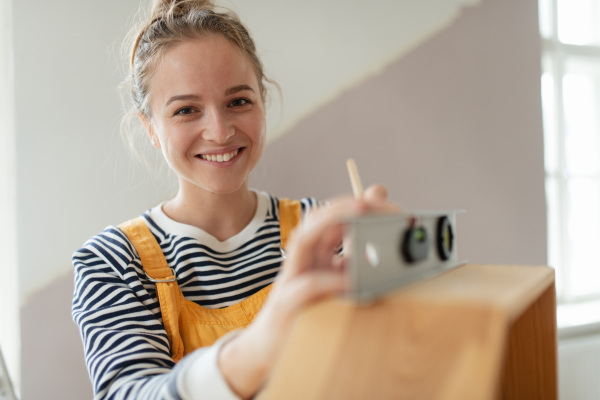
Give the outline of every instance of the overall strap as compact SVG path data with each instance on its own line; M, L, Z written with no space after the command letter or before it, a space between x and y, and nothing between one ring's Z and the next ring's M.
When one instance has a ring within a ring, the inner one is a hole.
M181 301L182 295L173 272L169 267L159 244L141 216L121 224L119 228L126 234L138 253L145 273L149 280L156 283L156 292L159 302L163 323L170 345L172 359L177 362L183 357L184 347L179 328L179 316L181 308Z
M180 331L179 320L182 309L182 301L185 301L172 270L168 266L161 248L142 217L137 217L118 226L125 233L135 248L140 258L144 272L151 281L156 283L156 290L162 317L171 348L171 356L176 363L182 358L186 351L184 342ZM282 199L279 203L279 210L281 241L282 248L284 248L291 232L301 219L301 202Z
M301 217L301 201L285 199L279 199L279 215L281 248L285 250L291 231L299 224Z
M139 254L144 271L151 281L156 282L167 282L176 280L164 257L161 247L156 240L142 217L139 217L122 223L119 227L128 237Z

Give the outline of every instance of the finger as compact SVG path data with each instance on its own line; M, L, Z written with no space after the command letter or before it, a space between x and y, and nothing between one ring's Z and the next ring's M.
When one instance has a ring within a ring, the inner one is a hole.
M371 202L386 202L388 198L388 189L384 186L379 184L375 184L370 186L365 190L364 195L365 200Z
M376 184L370 186L366 189L364 197L365 201L369 204L373 211L394 212L396 213L401 211L401 208L399 204L391 203L388 200L388 196L389 194L387 188L382 185Z
M345 196L337 199L337 200L310 212L307 216L305 223L300 227L299 232L305 235L318 236L322 231L328 227L332 227L337 226L349 218L363 213L368 210L368 206L365 202L357 200L349 196Z
M286 287L288 302L291 311L296 311L309 304L321 299L342 293L348 288L348 282L345 276L339 272L329 271L315 271L298 277Z
M364 213L367 208L363 202L359 202L351 198L346 198L315 211L309 216L304 224L294 231L289 241L288 260L286 266L293 275L322 264L322 259L326 260L332 256L335 250L343 240L344 231L343 222L350 217Z

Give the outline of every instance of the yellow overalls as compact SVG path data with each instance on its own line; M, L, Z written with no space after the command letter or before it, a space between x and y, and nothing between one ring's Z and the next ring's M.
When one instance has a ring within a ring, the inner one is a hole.
M267 297L272 285L266 287L240 302L225 308L215 309L209 309L185 299L167 262L158 243L142 218L140 217L118 225L127 236L138 252L145 274L155 283L164 325L169 340L172 358L176 362L180 361L185 355L200 347L212 345L218 338L231 331L248 326L252 321L262 306ZM281 237L281 247L284 249L291 230L299 223L301 212L301 202L279 199L279 214Z

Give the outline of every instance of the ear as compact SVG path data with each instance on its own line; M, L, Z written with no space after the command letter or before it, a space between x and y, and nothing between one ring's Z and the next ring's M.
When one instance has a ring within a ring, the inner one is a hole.
M137 113L138 117L139 117L143 124L149 139L154 147L157 149L161 149L160 143L158 137L155 132L149 118L145 115L141 113Z

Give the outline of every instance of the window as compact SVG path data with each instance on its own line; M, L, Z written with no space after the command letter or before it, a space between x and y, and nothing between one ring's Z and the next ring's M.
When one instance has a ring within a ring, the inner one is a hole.
M562 303L587 301L600 298L600 202L600 23L600 0L539 0L540 28L543 49L542 60L542 100L544 120L546 187L548 210L548 256L550 265L556 268L557 300Z
M0 263L0 324L0 343L11 377L18 382L19 352L18 286L16 272L16 241L15 216L16 212L14 183L15 171L14 165L15 155L13 120L13 99L11 63L11 46L10 1L0 0L0 253L2 257Z

